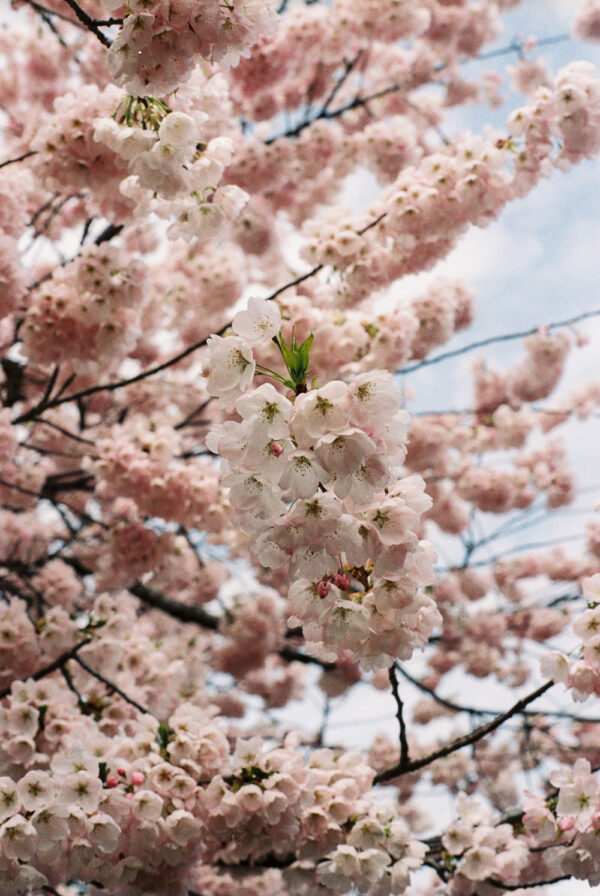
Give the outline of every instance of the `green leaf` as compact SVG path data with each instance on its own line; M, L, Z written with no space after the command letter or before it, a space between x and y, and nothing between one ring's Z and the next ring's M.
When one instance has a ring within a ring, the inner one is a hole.
M313 333L300 345L296 340L292 329L289 346L281 332L278 337L274 337L274 342L278 347L290 376L291 383L290 388L294 389L300 385L304 385L308 374L309 358L310 352L314 339Z

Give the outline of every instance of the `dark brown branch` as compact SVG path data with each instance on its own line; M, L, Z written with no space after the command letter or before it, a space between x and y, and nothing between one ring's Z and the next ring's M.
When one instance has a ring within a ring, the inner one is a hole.
M30 150L21 155L21 156L6 160L0 163L0 168L22 161L28 158L37 154L37 151Z
M331 104L339 91L359 61L364 52L364 48L361 48L352 60L344 60L344 71L334 85L326 99L317 117L323 117L327 112Z
M508 884L503 882L499 882L488 878L485 882L496 888L506 891L512 891L549 885L563 881L573 879L572 875L566 874L568 875L559 876L552 879L539 881L514 884Z
M114 237L120 234L124 227L124 225L109 224L104 229L94 240L94 244L98 246L105 242L110 241Z
M408 762L403 765L399 763L392 767L376 775L374 779L375 784L383 783L405 774L419 770L436 761L480 740L502 725L507 720L520 713L525 707L543 694L553 686L554 682L548 681L531 693L515 703L509 710L490 721L478 727L466 735L458 738L436 751L425 756Z
M403 677L424 693L430 696L435 702L444 707L455 712L463 712L471 715L492 716L500 715L502 711L476 708L471 706L458 704L437 694L434 689L430 688L407 672L398 662L396 667ZM595 724L600 722L600 717L586 717L563 711L555 710L545 710L535 711L526 709L519 712L521 716L533 717L549 716L553 718L563 718L578 722ZM563 596L560 600L568 599ZM552 606L553 601L547 606Z
M210 630L215 631L219 629L220 619L200 607L192 606L168 597L137 580L128 589L133 595L137 597L145 604L151 606L184 623L193 623ZM336 667L334 663L329 663L288 647L283 647L278 652L279 656L288 661L295 661L307 664L317 665L326 670L332 670Z
M27 4L42 16L47 23L49 18L55 17L76 27L82 30L87 30L86 26L81 22L71 18L59 12L44 6L35 0L24 0Z
M204 410L215 398L211 397L204 401L189 414L179 423L175 425L174 429L179 430L189 425L194 421L194 425L197 425L197 421L193 419Z
M400 754L399 767L404 768L410 763L409 749L407 737L406 726L403 713L404 705L399 693L399 687L396 662L389 667L389 678L393 695L397 708L396 716L398 720L399 726Z
M357 94L352 100L335 110L329 111L327 102L312 118L304 120L294 127L289 129L282 133L266 139L264 144L269 145L279 139L286 137L295 137L317 120L331 120L359 107L365 107L371 102L407 88L406 83L395 83L365 96ZM463 63L474 61L480 61L513 53L522 53L524 48L523 42L513 41L509 45L489 52L464 59ZM543 38L537 41L537 46L556 44L570 39L570 35L558 35L554 37ZM447 63L439 63L434 70L436 74L443 71L446 67Z
M202 627L214 631L218 630L220 621L218 617L212 615L202 608L186 604L168 597L137 580L128 589L133 595L137 597L144 603L162 611L181 622L198 624Z
M32 422L45 425L59 432L65 436L74 440L80 443L87 444L95 447L95 442L80 436L69 431L56 423L40 418L33 418Z
M337 668L335 662L328 662L288 647L283 647L277 652L281 658L291 662L293 661L308 664L317 665L327 671L331 671Z
M94 19L83 10L75 0L64 0L73 11L79 20L87 30L94 34L103 45L108 48L111 46L111 42L99 29Z
M61 668L60 671L69 689L76 697L79 709L85 713L88 708L86 701L74 684L72 676L65 663Z
M37 681L54 672L61 668L68 661L77 657L77 652L91 642L92 638L88 638L62 654L49 664L39 669L34 673L22 680L32 680ZM0 701L11 693L11 685L0 692Z

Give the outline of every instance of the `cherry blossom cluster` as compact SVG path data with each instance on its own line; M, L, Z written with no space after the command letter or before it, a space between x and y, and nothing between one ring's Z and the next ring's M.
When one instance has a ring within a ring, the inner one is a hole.
M137 420L138 438L131 440L131 425L127 428L129 435L118 424L98 443L96 459L86 458L86 464L97 475L97 497L105 502L119 497L132 498L137 504L140 511L148 516L177 521L185 526L192 526L201 521L204 529L218 531L228 516L228 507L219 492L217 473L207 460L198 460L193 466L184 463L176 457L177 435L172 426L155 424L140 415Z
M578 9L572 24L572 31L575 36L582 40L598 41L600 38L600 6L596 0L584 0Z
M295 332L306 338L310 332L319 332L319 340L311 346L311 370L316 377L329 380L338 375L347 376L381 369L396 370L412 359L421 359L437 347L447 342L455 332L467 327L474 314L474 295L461 282L438 279L424 293L386 313L378 312L365 302L357 308L338 309L336 289L325 285L307 286L304 293L283 298L281 302L285 315L294 321ZM257 354L262 364L272 366L277 360L276 346L261 344Z
M251 549L263 567L286 570L292 582L289 593L292 625L301 624L311 649L326 658L334 659L338 650L349 650L371 667L383 667L396 655L408 657L416 646L424 646L439 618L432 600L418 589L431 582L432 547L415 535L420 515L431 506L419 476L398 479L397 463L403 459L407 415L401 409L401 394L389 374L379 370L357 376L349 385L337 379L310 391L297 390L293 403L268 383L250 391L256 367L250 342L237 335L210 338L207 391L218 394L227 409L235 409L242 421L231 421L214 427L206 443L228 461L228 470L223 478L238 524L253 537ZM252 299L248 311L238 313L233 323L234 333L243 333L257 342L276 333L281 319L277 307Z
M572 658L561 651L551 651L542 658L542 672L555 681L565 684L571 692L575 701L586 701L590 695L600 695L600 572L583 580L581 586L583 595L588 603L588 609L573 621L573 632L582 641L578 656Z
M55 270L51 277L35 295L27 311L23 325L23 338L24 348L32 362L43 365L62 362L67 356L74 369L84 373L92 373L115 366L132 352L141 333L142 316L149 294L145 270L140 260L111 246L85 247L73 262Z
M384 893L391 894L403 894L409 884L409 871L421 866L427 848L424 843L411 839L409 827L403 820L396 817L395 807L379 803L372 806L369 811L355 821L345 843L337 847L318 868L318 878L326 893L341 894L352 888L371 896ZM300 886L298 893L310 892Z
M600 881L600 866L598 860L597 841L598 819L600 812L600 780L587 759L579 758L571 765L562 767L550 773L550 782L556 789L555 794L549 800L529 793L523 803L524 810L523 825L531 843L547 848L558 843L559 847L551 851L546 859L542 872L558 872L591 882L592 887Z
M497 814L476 797L468 797L460 793L457 800L457 819L443 833L442 842L450 860L455 866L458 879L463 878L474 882L489 879L505 882L518 881L523 870L529 861L529 851L525 842L516 836L511 824L498 824ZM472 889L462 889L455 892L470 893Z
M446 253L469 224L484 226L495 217L509 200L526 194L553 167L566 168L584 158L594 158L600 148L597 135L600 110L600 88L591 64L572 63L557 74L550 88L540 88L527 106L511 114L508 123L510 139L468 137L454 143L446 151L428 154L418 166L405 168L363 217L353 220L339 210L328 212L330 222L337 212L336 251L332 251L332 233L327 221L308 221L304 227L307 237L304 254L311 264L334 264L344 273L343 292L355 300L387 285L400 276L426 269ZM357 232L381 218L381 222L359 240ZM382 238L387 239L387 247L382 249Z
M136 212L152 211L162 217L176 219L169 231L173 238L182 237L189 240L198 235L212 234L219 230L226 219L235 219L246 201L245 193L234 185L218 186L224 170L231 157L232 145L228 137L216 137L205 142L201 124L208 118L205 113L197 112L193 117L181 111L172 111L160 99L127 97L119 106L113 117L98 119L95 125L94 140L103 143L127 163L130 174L120 185L120 192L136 201Z
M223 104L215 120L222 119L227 106L227 90L219 76L212 79L198 75L193 82L188 103L177 102L174 109L158 98L126 96L112 84L100 91L94 84L75 94L68 93L56 99L53 114L41 123L31 144L36 153L33 168L49 190L59 190L75 184L86 198L91 185L103 184L103 191L94 191L87 201L92 209L127 220L132 214L153 213L172 221L172 237L182 236L187 239L216 232L226 221L235 219L246 201L246 194L233 184L219 186L223 172L230 159L233 147L230 138L214 134L214 123L207 123L216 106Z
M504 404L517 408L521 403L535 401L548 396L553 392L563 374L567 356L572 346L572 342L568 334L563 331L549 332L542 327L538 332L525 338L526 358L517 365L507 374L503 375L478 361L474 367L474 382L476 409L492 414L499 406ZM520 420L528 419L521 416Z
M202 3L201 7L192 0L166 8L157 0L129 3L120 31L110 47L108 55L108 68L114 80L132 94L165 96L189 77L193 67L203 60L218 63L223 67L237 64L241 56L249 56L249 50L261 34L271 32L276 27L277 19L271 0L233 0L225 5L215 0ZM112 12L124 9L121 0L102 0L103 5Z
M36 887L66 878L97 881L117 892L142 892L160 877L161 869L170 868L176 893L182 867L190 864L199 851L199 819L188 810L194 806L195 781L185 771L185 753L172 765L160 759L157 722L149 716L144 717L128 747L127 738L122 738L119 746L96 734L94 744L88 731L85 746L55 747L61 729L49 715L49 702L58 707L66 698L51 686L14 687L8 710L2 710L10 730L20 729L24 736L37 736L51 756L46 755L47 766L34 768L23 775L1 777L2 815L0 837L3 872L11 893L20 893L28 877ZM208 747L211 738L206 725L198 727L198 711L186 713L183 705L178 717L172 717L174 744L180 723L189 718L191 733ZM228 751L223 735L220 750ZM205 769L210 769L210 760L204 760Z
M115 153L94 140L96 118L110 119L124 95L114 84L101 89L95 84L87 84L75 93L66 93L57 97L53 105L53 115L43 118L30 144L36 154L31 162L34 173L48 191L73 191L90 195L89 202L91 211L119 219L128 218L133 208L132 202L119 191L120 184L129 174L126 162ZM102 190L96 189L101 184Z

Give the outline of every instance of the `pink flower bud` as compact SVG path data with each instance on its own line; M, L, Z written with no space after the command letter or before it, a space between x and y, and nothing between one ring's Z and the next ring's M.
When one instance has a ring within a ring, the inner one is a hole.
M126 770L122 768L118 768L117 770L117 774L121 776L125 776L126 774Z
M573 815L564 815L559 819L558 824L559 829L564 832L568 831L573 829L575 820Z
M139 772L133 772L131 775L131 781L132 785L136 786L140 786L144 783L145 777L143 773Z
M350 591L350 580L347 574L343 573L338 573L334 578L334 584L341 590L346 591Z
M272 454L276 457L280 457L284 450L282 445L279 442L275 441L271 443L270 449Z
M318 595L321 599L326 598L330 591L330 584L324 581L320 581L317 588Z
M109 775L106 780L106 787L109 788L113 788L117 786L119 782L117 776L115 775Z

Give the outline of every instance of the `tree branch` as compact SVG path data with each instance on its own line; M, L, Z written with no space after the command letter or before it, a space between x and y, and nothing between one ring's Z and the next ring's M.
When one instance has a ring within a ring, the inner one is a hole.
M15 424L27 422L47 410L71 401L75 401L103 391L113 391L141 381L174 365L208 343L208 336L197 342L158 365L129 378L111 383L98 384L79 391L58 397L48 401L44 405L41 400L35 407L23 413L12 422ZM324 265L320 264L308 272L283 285L269 295L265 297L265 301L271 301L288 289L305 281L323 269ZM362 235L375 226L386 216L385 212L356 233ZM232 325L228 322L212 335L222 336Z
M64 0L73 11L79 20L87 30L94 34L103 45L108 48L111 46L111 42L99 29L94 19L83 10L75 0Z
M515 884L510 884L499 882L489 878L485 882L503 891L517 891L522 889L531 888L549 885L563 881L573 879L572 875L568 874L566 875L560 876L547 880L537 881Z
M407 737L406 726L403 713L404 705L399 693L399 686L397 674L397 663L395 662L389 667L389 678L392 689L393 696L397 706L397 711L396 716L399 723L400 756L399 765L401 768L405 768L410 762L409 749Z
M30 680L38 681L62 667L67 662L71 659L76 658L77 652L91 642L92 638L88 638L62 654L49 664L39 669L31 675L26 677L23 681ZM11 685L0 692L0 701L11 693Z
M554 682L549 680L531 693L515 703L508 711L475 729L465 736L458 738L436 751L424 757L410 761L403 765L399 763L375 776L374 783L378 784L425 767L438 759L445 757L462 748L478 741L499 727L552 687Z
M491 345L521 339L539 332L539 326L526 330L487 338L470 343L460 348L445 352L431 358L422 360L416 363L400 369L397 373L402 374L407 374L428 366L434 365L448 359L462 355L471 351ZM548 324L546 329L551 330L571 326L584 320L599 316L600 309L596 309L581 313L569 319Z
M72 658L89 674L95 678L117 694L126 702L135 708L143 714L155 715L151 711L146 708L127 695L123 690L92 667L77 655Z
M218 617L212 615L202 608L186 604L168 597L137 580L128 589L133 595L137 597L144 603L162 611L181 622L198 624L202 627L214 631L218 630L220 621Z
M0 163L0 169L12 164L22 161L32 156L37 155L37 151L31 150L19 156L11 159L6 160Z
M204 628L214 631L218 630L221 620L200 607L192 606L168 597L137 580L127 590L146 604L160 610L173 618L185 623L194 623ZM317 665L328 671L336 668L335 663L330 663L288 647L283 647L278 651L278 655L285 660Z

